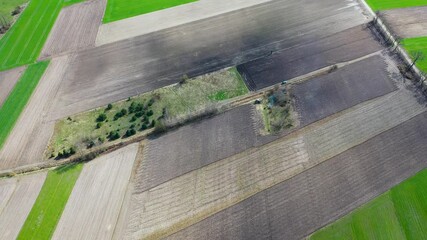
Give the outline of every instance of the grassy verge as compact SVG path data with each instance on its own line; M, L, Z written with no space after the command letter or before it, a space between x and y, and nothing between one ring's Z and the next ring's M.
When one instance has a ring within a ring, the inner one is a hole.
M34 63L38 57L61 9L64 5L68 5L77 2L77 0L65 0L65 4L63 0L31 0L28 5L15 23L0 40L0 71L28 64Z
M0 129L0 148L2 147L11 130L12 130L15 124L31 95L38 83L49 63L50 62L46 61L30 65L21 77L4 103L0 109Z
M105 15L103 21L105 23L111 22L131 17L152 12L172 7L192 2L196 1L198 0L158 0L154 1L144 0L108 0Z
M405 8L410 7L423 6L427 5L427 0L366 0L366 1L371 8L375 11L379 10L383 10L399 8Z
M5 18L5 20L9 22L13 20L12 12L18 7L29 1L30 0L0 0L0 16Z
M330 225L318 231L309 238L314 240L333 239L427 239L427 211L427 170L424 170L411 178L396 186L387 192L371 201Z
M19 234L17 239L50 239L61 216L61 215L83 166L82 164L74 164L72 165L65 165L49 172L40 193Z
M265 130L268 133L277 133L283 130L291 128L293 126L292 111L289 97L285 89L276 89L267 93L263 98L260 105L258 106L258 110L260 110L264 124Z
M427 73L427 37L418 37L420 38L415 38L405 39L402 41L402 45L409 54L411 57L415 57L413 55L418 52L420 52L424 57L424 59L417 62L416 65L420 70L426 73Z
M90 148L101 145L108 141L118 141L122 138L130 137L138 132L158 126L161 127L164 122L171 121L175 119L185 119L204 109L214 106L220 101L242 95L249 92L240 76L236 70L234 68L227 70L223 70L197 77L193 79L185 79L179 84L158 89L138 96L87 112L83 113L61 120L56 124L54 134L50 142L46 152L46 157L59 158L70 156L70 148L73 153Z

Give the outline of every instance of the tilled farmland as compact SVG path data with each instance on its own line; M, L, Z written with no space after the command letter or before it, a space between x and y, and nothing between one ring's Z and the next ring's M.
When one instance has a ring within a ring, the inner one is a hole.
M19 67L21 68L16 68L11 70L0 72L0 107L1 107L3 103L7 98L15 85L24 71L25 71L25 67Z
M390 10L382 11L380 13L381 18L385 21L387 25L396 36L403 38L411 38L425 36L427 35L427 7L413 7L409 8L395 9Z
M62 9L49 36L48 40L46 42L39 58L46 58L50 56L55 56L67 52L72 52L90 47L95 45L95 41L105 8L106 0L91 0Z
M134 144L114 152L107 154L92 162L85 165L76 183L52 238L53 239L111 239L114 233L115 226L120 213L124 197L132 170L134 162L138 149L138 144Z
M42 172L18 177L11 179L0 179L0 227L3 231L0 231L0 239L16 239L38 195L46 177L47 172Z

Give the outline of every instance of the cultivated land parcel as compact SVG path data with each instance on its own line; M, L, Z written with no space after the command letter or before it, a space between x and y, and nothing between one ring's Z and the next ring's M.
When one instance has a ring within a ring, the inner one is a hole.
M389 230L404 230L391 232L392 236L416 237L426 233L416 228L426 222L422 211L409 212L404 209L424 209L424 191L417 191L414 185L424 186L424 180L409 180L404 189L394 186L427 167L426 99L420 91L399 72L399 61L384 46L376 30L366 25L368 13L354 1L328 0L229 0L169 1L107 1L93 0L62 8L77 1L55 2L33 0L31 10L16 23L23 26L32 14L42 21L9 33L9 40L17 33L40 39L38 44L28 41L27 51L11 45L6 49L13 58L5 59L4 69L22 64L27 65L0 74L17 82L15 89L26 76L40 76L35 92L25 94L29 100L0 151L0 169L21 168L30 173L0 180L0 229L9 229L0 233L0 238L83 239L138 239L163 237L173 239L302 239L379 196L380 200L370 203L351 219L359 234L367 233L361 224L366 214L375 229L379 221L385 222ZM273 91L286 94L293 127L272 135L265 132L261 113L277 100ZM192 112L207 111L218 104L222 110L161 133L147 135L151 131L144 131L134 138L126 135L164 121L182 117ZM85 150L68 159L44 159L43 155L69 149L79 144ZM89 147L115 131L119 137L101 151ZM423 40L412 41L402 42L418 51ZM273 95L272 101L255 106L253 101ZM108 35L109 24L118 28L120 37ZM69 165L65 162L93 158L91 162ZM9 98L17 94L0 80L0 86L5 86ZM105 7L105 22L116 21L100 27ZM34 71L35 65L44 66L44 72ZM51 60L32 65L37 58ZM12 48L24 57L15 58ZM136 14L145 15L115 21ZM46 152L49 139L53 148ZM54 14L41 14L46 8ZM340 228L345 232L349 229L341 223ZM158 25L156 18L166 21ZM405 202L403 195L412 196ZM59 164L63 167L46 169Z

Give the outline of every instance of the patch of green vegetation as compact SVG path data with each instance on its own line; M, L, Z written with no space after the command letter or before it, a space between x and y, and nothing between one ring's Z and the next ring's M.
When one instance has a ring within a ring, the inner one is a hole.
M11 22L13 18L12 13L17 7L21 6L25 3L29 1L30 0L0 0L0 17L4 17L6 21Z
M336 239L427 239L427 211L427 170L424 170L403 182L385 193L364 205L342 218L330 225L314 233L310 238L311 240Z
M0 149L4 143L10 132L13 128L22 111L26 105L28 101L49 63L49 61L44 61L29 66L25 72L21 77L4 103L0 109Z
M421 71L427 73L427 37L417 37L419 38L414 38L406 39L402 40L401 44L413 59L415 54L420 53L425 57L417 62L416 65Z
M38 57L53 25L60 11L64 4L63 0L31 0L16 22L0 40L0 71L28 64L34 63ZM70 0L73 4L76 0Z
M146 0L108 0L103 22L106 23L115 21L135 16L152 12L184 4L197 1L198 0L158 0L154 1Z
M380 10L384 10L398 8L405 8L410 7L423 6L427 5L427 0L366 0L366 1L371 8L375 11Z
M184 119L203 109L215 105L218 101L242 95L249 92L239 74L234 68L227 70L223 70L197 77L193 79L184 78L179 84L162 88L100 108L84 113L69 117L58 122L55 127L55 131L47 150L46 157L58 157L58 153L71 148L79 151L97 146L109 141L113 141L132 136L139 132L161 125L165 120ZM219 93L225 93L218 98L212 97Z
M35 203L34 204L19 234L17 239L50 239L62 214L69 197L82 169L83 164L72 164L63 166L49 172L42 188Z
M263 98L259 107L261 111L264 123L265 129L268 133L276 133L289 128L293 127L293 120L291 114L291 107L290 100L286 91L286 89L280 89L278 88L267 93Z

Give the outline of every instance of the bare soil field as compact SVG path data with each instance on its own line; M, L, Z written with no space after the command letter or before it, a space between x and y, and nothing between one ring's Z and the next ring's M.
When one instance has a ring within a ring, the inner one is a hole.
M355 147L292 178L249 198L244 201L183 230L173 235L169 239L298 239L302 239L316 230L337 219L384 192L427 166L426 154L427 134L425 123L427 119L427 114L423 113L403 123L396 127L377 136L362 144Z
M238 66L238 70L244 77L250 89L254 90L263 88L316 70L337 63L359 58L382 49L381 45L375 40L373 35L369 29L365 29L360 25L332 35L328 35L312 39L310 42L303 42L292 48L282 50L265 57L254 60Z
M26 67L18 67L20 68L15 68L7 71L1 72L0 73L0 107L1 107L3 103L7 98L15 85L24 71L25 71Z
M218 0L214 1L210 0L198 0L198 1L163 10L137 16L101 25L96 40L96 46L98 46L122 40L173 27L195 21L242 9L272 0Z
M405 8L382 11L380 13L381 18L386 22L387 26L389 26L392 32L401 38L412 38L416 37L427 36L427 7L414 7L410 8Z
M158 237L170 234L231 206L259 192L294 176L299 173L366 141L373 137L398 125L425 111L425 107L417 102L410 90L402 89L401 90L359 105L333 116L328 119L301 129L287 136L263 146L252 148L175 178L143 192L134 192L130 207L130 215L127 226L126 238Z
M358 104L363 102L389 93L398 89L393 82L402 79L391 79L392 77L397 78L400 76L397 67L393 66L389 67L380 54L367 59L341 68L334 72L293 86L291 92L294 99L300 120L301 125L304 126L328 116ZM394 75L389 70L390 68L394 69Z
M106 0L92 0L76 4L62 9L49 36L39 57L41 59L67 52L71 52L87 48L95 45L95 41L99 26L101 25L103 15L105 10Z
M75 185L59 222L57 226L52 239L111 239L113 235L114 231L131 174L134 162L138 149L139 144L133 144L103 156L98 159L88 163L84 167Z
M257 58L279 49L292 48L301 43L306 43L315 38L322 38L361 24L366 21L356 5L338 0L308 1L289 0L285 1L280 0L266 3L210 18L141 36L105 45L80 52L71 64L60 90L56 117L58 118L100 106L177 82L186 74L190 77L217 70ZM304 9L299 7L304 4Z
M0 179L0 193L2 198L0 201L0 212L0 235L0 239L16 239L37 197L46 177L47 172L42 172L16 177L12 179Z
M33 163L40 162L45 148L54 129L54 121L50 121L50 112L54 97L57 92L64 73L68 65L68 56L52 59L49 65L21 115L12 131L0 152L0 169L6 169Z

